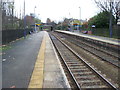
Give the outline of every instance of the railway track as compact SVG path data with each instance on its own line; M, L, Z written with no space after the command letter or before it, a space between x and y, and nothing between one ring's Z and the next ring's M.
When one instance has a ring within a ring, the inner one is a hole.
M63 35L63 34L56 33L57 36L64 38L70 42L76 45L89 52L98 57L104 61L105 61L115 66L116 67L120 68L119 64L120 66L120 60L119 62L120 58L118 54L118 52L112 52L99 47L96 45L92 44L92 45L80 40L78 40L67 35Z
M56 36L50 35L52 41L55 47L59 54L59 55L62 59L67 68L67 69L69 72L70 73L75 85L77 86L74 86L78 89L94 88L102 88L115 89L115 90L117 89L115 85L114 85L105 78L97 71L92 67L91 67L89 63L88 63L82 58L74 51L68 46L58 38L54 37Z

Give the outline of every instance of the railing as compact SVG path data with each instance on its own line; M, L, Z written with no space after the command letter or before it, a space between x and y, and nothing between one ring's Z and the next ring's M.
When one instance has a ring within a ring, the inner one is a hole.
M3 45L15 40L20 38L24 36L25 35L29 34L30 31L32 31L32 29L27 29L25 30L21 29L19 30L4 30L0 31L1 34L2 32L2 43Z

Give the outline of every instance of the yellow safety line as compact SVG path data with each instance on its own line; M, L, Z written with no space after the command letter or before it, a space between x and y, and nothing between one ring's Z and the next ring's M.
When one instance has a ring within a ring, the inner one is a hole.
M43 74L44 66L44 62L45 52L46 40L45 36L44 36L40 49L38 55L35 65L32 76L31 77L31 78L28 88L42 88L43 83L43 79L44 75L43 76L44 72Z

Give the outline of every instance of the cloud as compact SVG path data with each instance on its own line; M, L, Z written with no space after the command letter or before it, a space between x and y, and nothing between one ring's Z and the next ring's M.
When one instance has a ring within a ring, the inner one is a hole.
M42 20L42 21L46 22L47 17L48 18L51 18L53 20L57 20L57 21L61 20L65 17L70 18L68 17L78 18L79 20L80 16L80 11L79 7L81 7L81 15L82 19L90 18L91 17L95 15L98 9L96 9L96 7L92 0L25 0L26 4L26 14L34 13L34 7L36 6L37 8L35 10L36 15L40 14L40 16L39 16ZM20 5L23 11L23 4L24 0L15 0L16 4L16 8L18 9L16 9L19 13ZM70 16L69 14L70 12Z

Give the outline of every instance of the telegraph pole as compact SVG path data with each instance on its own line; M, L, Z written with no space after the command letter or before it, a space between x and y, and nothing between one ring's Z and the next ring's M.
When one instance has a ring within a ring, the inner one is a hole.
M26 22L25 11L25 0L24 1L24 38L26 38Z
M13 18L14 14L13 16L14 10L14 5L13 7L14 3L14 0L13 0L12 11L12 29L14 26L14 19L13 21L14 17Z
M0 89L2 90L2 63L0 63ZM2 10L0 5L0 32L2 32ZM2 33L0 33L0 46L2 46ZM2 50L0 50L0 53L2 53ZM2 57L0 57L1 61L2 59ZM1 2L0 1L0 3L1 3Z
M2 0L1 0L0 5L0 31L2 31ZM1 46L1 42L0 44ZM1 33L0 32L0 34L1 34ZM1 37L0 36L0 38L1 38Z
M81 19L81 7L79 7L80 11L79 9L80 13L80 21Z
M113 3L114 2L110 1L110 17L109 21L110 19L109 24L109 28L110 34L110 38L112 38L112 13Z

